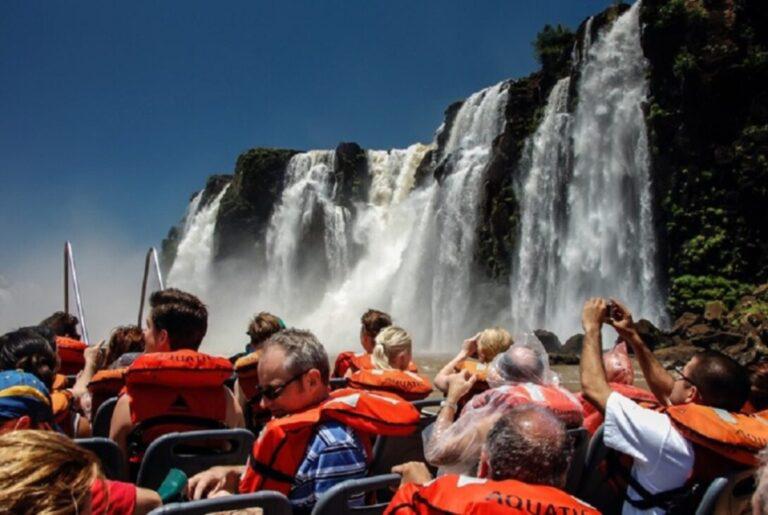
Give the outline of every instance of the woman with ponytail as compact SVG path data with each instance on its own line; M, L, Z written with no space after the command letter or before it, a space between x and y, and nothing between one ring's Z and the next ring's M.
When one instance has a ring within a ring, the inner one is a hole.
M432 392L432 386L428 380L409 370L412 357L412 343L410 335L402 328L395 326L390 326L381 330L375 339L375 345L371 356L372 370L359 370L348 374L348 385L354 388L394 393L408 400L424 399Z

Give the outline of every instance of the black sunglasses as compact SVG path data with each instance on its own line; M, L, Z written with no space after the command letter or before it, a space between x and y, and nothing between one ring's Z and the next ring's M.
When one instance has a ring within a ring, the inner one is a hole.
M683 373L683 369L680 367L674 367L673 369L675 373L679 376L679 380L683 380L694 386L699 390L701 389L689 378Z
M255 398L259 398L263 396L270 400L275 400L281 396L286 387L300 378L309 371L304 371L297 375L296 375L286 382L280 385L269 385L265 387L257 386L256 391Z

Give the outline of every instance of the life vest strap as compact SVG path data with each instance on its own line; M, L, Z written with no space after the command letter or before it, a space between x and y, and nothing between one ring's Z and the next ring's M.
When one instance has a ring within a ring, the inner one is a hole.
M164 425L183 426L190 426L197 427L202 430L209 429L224 429L228 426L219 421L207 418L184 415L162 415L139 422L131 431L128 435L127 440L129 452L130 456L140 455L145 451L149 443L145 441L145 433L155 427Z
M292 475L285 474L273 468L258 461L252 456L248 461L250 468L254 470L259 475L272 480L292 485L295 483L295 479Z
M628 484L642 499L639 500L633 499L628 495L628 491L625 492L624 499L632 506L640 510L648 510L654 508L660 508L666 511L671 511L682 501L692 498L697 494L701 484L697 483L691 485L688 483L676 488L667 490L653 494L644 487L628 472L625 478Z

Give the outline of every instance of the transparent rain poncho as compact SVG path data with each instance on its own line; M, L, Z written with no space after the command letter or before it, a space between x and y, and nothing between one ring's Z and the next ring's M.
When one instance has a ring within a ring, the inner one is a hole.
M514 406L514 390L510 391L509 386L518 385L558 386L560 378L550 369L548 354L536 336L531 333L515 337L515 343L506 351L496 356L489 366L487 373L487 381L491 389L477 395L466 405L457 419L452 422L439 416L436 422L423 432L425 456L429 463L440 468L440 473L455 473L475 475L482 447L485 442L487 434L497 419ZM573 401L578 406L578 401L574 395Z
M628 354L627 347L625 342L619 342L614 347L603 354L603 361L607 380L610 382L632 385L634 384L634 370L631 359Z

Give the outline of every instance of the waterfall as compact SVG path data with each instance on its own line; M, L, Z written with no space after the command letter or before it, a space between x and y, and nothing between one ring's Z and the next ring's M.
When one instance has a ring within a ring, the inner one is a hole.
M194 293L202 295L208 292L211 280L214 230L221 200L229 187L227 184L209 204L201 206L203 191L199 192L190 203L184 221L181 239L178 245L176 257L168 275L168 285L188 290Z
M518 329L547 328L565 338L580 330L580 313L584 300L591 296L616 297L625 300L638 318L663 319L664 314L655 262L656 248L653 227L648 142L642 107L648 95L647 64L640 45L639 2L620 17L589 46L585 43L577 88L578 104L572 116L565 113L567 88L564 81L559 82L550 96L543 121L528 145L530 153L520 192L522 216L521 232L512 282L512 315Z
M335 203L336 191L334 173L335 155L333 151L315 150L293 156L287 165L285 186L280 200L269 222L266 236L267 288L280 309L289 309L293 303L299 302L304 309L309 302L308 293L320 287L322 292L327 286L326 281L317 279L326 276L331 284L339 282L345 277L349 267L349 252L347 236L348 211ZM308 243L313 237L321 237L323 241ZM323 259L318 259L316 252L322 252Z
M450 169L441 186L433 185L432 211L425 211L426 216L434 217L436 234L428 241L436 247L422 246L423 257L435 262L422 268L422 274L432 268L434 276L432 286L432 342L456 341L466 336L470 308L472 269L474 261L475 241L483 181L490 158L493 141L502 131L505 119L504 114L507 97L506 83L502 82L472 95L464 103L456 115L443 154L449 163Z

